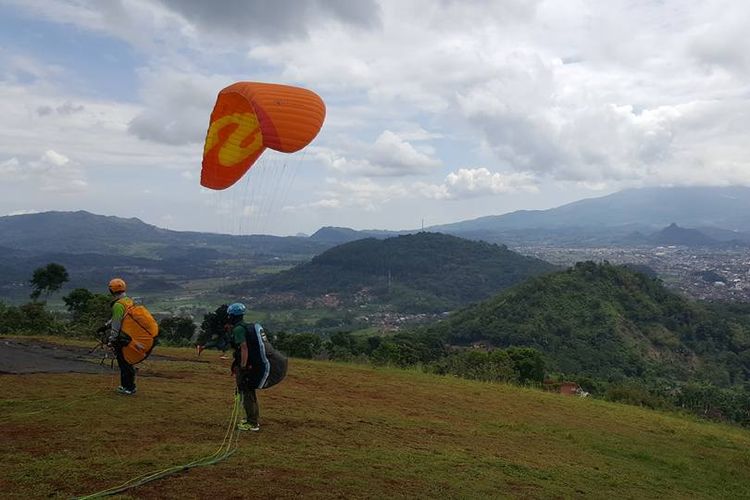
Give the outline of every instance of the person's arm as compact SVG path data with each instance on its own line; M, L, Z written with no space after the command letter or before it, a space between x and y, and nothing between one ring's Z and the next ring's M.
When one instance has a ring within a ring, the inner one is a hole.
M249 356L247 344L248 343L244 342L241 345L240 351L241 355L240 364L241 369L247 369L249 368L248 363Z
M240 324L235 326L232 331L232 335L234 339L235 345L239 346L240 355L239 364L239 369L242 370L248 369L249 352L246 339L248 333L245 328L245 327Z
M107 341L109 345L116 339L119 334L121 329L122 323L125 313L125 306L117 301L112 308L112 317L109 323L109 328L110 330Z

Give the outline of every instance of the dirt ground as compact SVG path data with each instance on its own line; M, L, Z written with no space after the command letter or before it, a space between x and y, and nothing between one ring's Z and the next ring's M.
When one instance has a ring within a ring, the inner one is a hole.
M112 358L112 354L100 364L104 353L101 348L90 354L90 348L68 345L56 344L37 339L31 339L0 337L0 374L59 373L109 373ZM148 359L168 359L161 356L153 355ZM95 347L93 341L91 347Z
M70 372L83 373L103 373L109 370L109 361L105 366L99 365L102 355L101 349L89 355L89 349L82 347L53 344L36 339L0 338L0 374L53 373L66 373Z

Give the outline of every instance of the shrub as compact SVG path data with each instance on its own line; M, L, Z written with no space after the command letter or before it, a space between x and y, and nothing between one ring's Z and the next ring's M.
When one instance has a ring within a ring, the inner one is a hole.
M322 340L318 335L309 333L291 334L283 332L276 333L276 341L274 345L278 350L291 357L311 359L321 352L322 344Z
M643 386L632 383L633 384L616 384L609 387L606 392L604 398L610 401L646 407L652 409L663 408L667 408L671 406L666 399L653 393Z
M473 350L466 350L445 357L431 364L429 370L438 374L448 374L475 380L502 382L515 382L519 380L519 374L514 367L514 363L507 351L499 350L494 350L490 352L485 352Z
M159 323L159 335L160 341L164 341L175 344L184 345L188 345L196 331L196 325L190 318L178 317L169 317L162 319Z
M51 313L47 311L43 303L31 302L18 307L8 306L3 306L0 310L0 331L6 333L10 333L26 335L57 335L66 333L65 325L58 321Z

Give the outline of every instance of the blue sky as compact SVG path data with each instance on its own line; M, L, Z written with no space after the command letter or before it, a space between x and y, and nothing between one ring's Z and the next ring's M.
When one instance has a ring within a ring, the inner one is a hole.
M740 2L618 1L603 3L586 0L409 0L205 1L197 0L0 0L0 214L82 209L104 214L138 218L165 228L239 233L308 234L326 225L384 229L404 229L456 221L516 210L545 208L630 187L665 185L746 185L750 183L750 58L744 33L750 22L750 6ZM327 119L317 139L299 154L265 154L243 180L227 191L211 192L199 186L202 145L215 96L222 87L239 80L279 82L311 88L327 103Z

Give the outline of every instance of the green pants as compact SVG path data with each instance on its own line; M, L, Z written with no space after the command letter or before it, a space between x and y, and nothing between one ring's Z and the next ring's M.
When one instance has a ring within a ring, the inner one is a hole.
M247 420L250 424L259 424L259 407L255 389L243 388L240 379L240 370L237 370L236 379L238 392L240 393Z

